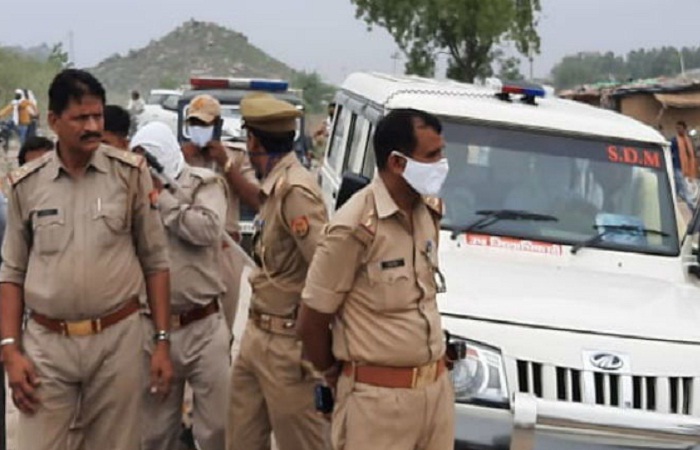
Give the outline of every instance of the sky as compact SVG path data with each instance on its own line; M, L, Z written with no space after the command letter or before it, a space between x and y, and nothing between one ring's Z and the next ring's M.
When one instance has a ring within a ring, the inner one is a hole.
M176 0L17 0L0 15L0 46L30 46L61 41L69 50L71 33L73 54L77 67L89 67L114 54L145 46L153 39L158 39L189 19L212 21L245 34L251 43L296 69L319 72L328 82L339 83L351 72L370 70L392 73L402 73L404 59L391 59L398 49L389 34L381 29L368 30L364 22L355 18L355 9L349 0L203 0L199 2ZM536 77L546 76L563 56L581 51L612 51L623 54L632 49L664 46L700 46L700 0L541 0L543 10L539 28L542 41L541 52L534 60L533 71ZM529 65L523 64L522 73L529 74Z

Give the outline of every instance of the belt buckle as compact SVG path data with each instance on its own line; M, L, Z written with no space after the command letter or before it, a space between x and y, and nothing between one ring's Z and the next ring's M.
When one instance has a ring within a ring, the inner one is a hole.
M273 317L268 314L260 313L258 322L260 327L268 331L270 331L272 326L272 318Z
M432 363L424 366L413 368L412 385L411 387L414 389L422 388L429 385L433 383L437 377L438 363Z
M84 320L82 321L68 322L64 322L64 334L67 336L86 336L91 335L97 332L101 331L101 322L98 320L95 321L96 327L96 331L93 327L93 320Z

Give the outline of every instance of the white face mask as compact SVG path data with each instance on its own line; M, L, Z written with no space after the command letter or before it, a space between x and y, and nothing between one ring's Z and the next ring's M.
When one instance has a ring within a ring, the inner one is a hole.
M447 158L443 158L439 161L432 163L425 163L416 161L398 152L392 153L405 159L407 163L403 173L403 177L413 189L421 195L432 196L438 195L444 183L449 171L449 167Z
M201 148L205 147L213 138L214 127L212 126L203 127L199 126L190 126L189 129L190 139L192 143Z

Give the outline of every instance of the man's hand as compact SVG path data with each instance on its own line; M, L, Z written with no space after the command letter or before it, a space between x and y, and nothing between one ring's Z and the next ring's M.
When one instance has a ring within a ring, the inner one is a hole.
M203 154L206 161L211 162L216 162L219 166L223 168L226 163L228 159L228 155L223 145L220 141L211 141L206 145L206 150Z
M173 369L170 354L170 343L165 341L159 341L156 345L151 358L150 376L151 374L150 390L151 394L157 395L162 401L166 398L170 391L173 374Z
M332 366L323 372L323 377L326 383L332 390L335 396L337 385L338 380L342 372L342 363L337 362Z
M194 165L200 157L200 151L198 147L189 141L182 144L181 149L186 162L189 164Z
M35 368L31 361L16 348L5 347L3 351L2 359L7 373L8 382L12 390L12 399L14 404L22 413L31 415L35 413L40 403L36 393L36 389L40 384Z
M153 188L159 192L160 194L164 188L163 182L161 181L160 177L153 175L152 176L152 180Z

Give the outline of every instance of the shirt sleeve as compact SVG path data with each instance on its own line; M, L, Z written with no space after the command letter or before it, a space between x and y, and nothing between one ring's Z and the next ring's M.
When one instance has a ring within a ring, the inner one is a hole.
M364 245L353 236L353 231L349 226L337 226L329 227L322 237L317 248L308 273L302 296L303 303L314 310L326 314L334 314L340 308L353 287L356 275L361 264L361 259Z
M7 215L7 219L2 247L2 265L0 268L0 282L5 282L23 285L25 279L31 245L31 241L30 224L22 218L19 201L18 200L17 189L11 189L8 199Z
M227 213L227 201L226 192L221 180L218 180L201 185L196 191L190 204L180 203L173 195L166 191L162 192L159 199L162 217L166 228L183 240L195 246L210 246L221 242Z
M133 205L133 214L132 231L137 252L143 270L146 275L170 269L167 249L167 241L162 221L159 213L152 203L151 193L153 190L151 177L145 164L139 170L137 188Z
M321 232L327 221L327 215L325 205L322 200L319 199L306 189L295 185L286 195L283 200L282 207L282 216L290 230L292 237L307 263L311 262L319 240L321 236Z
M241 165L240 169L241 173L246 179L248 181L258 186L260 183L255 173L255 170L247 154L248 153L243 153Z

